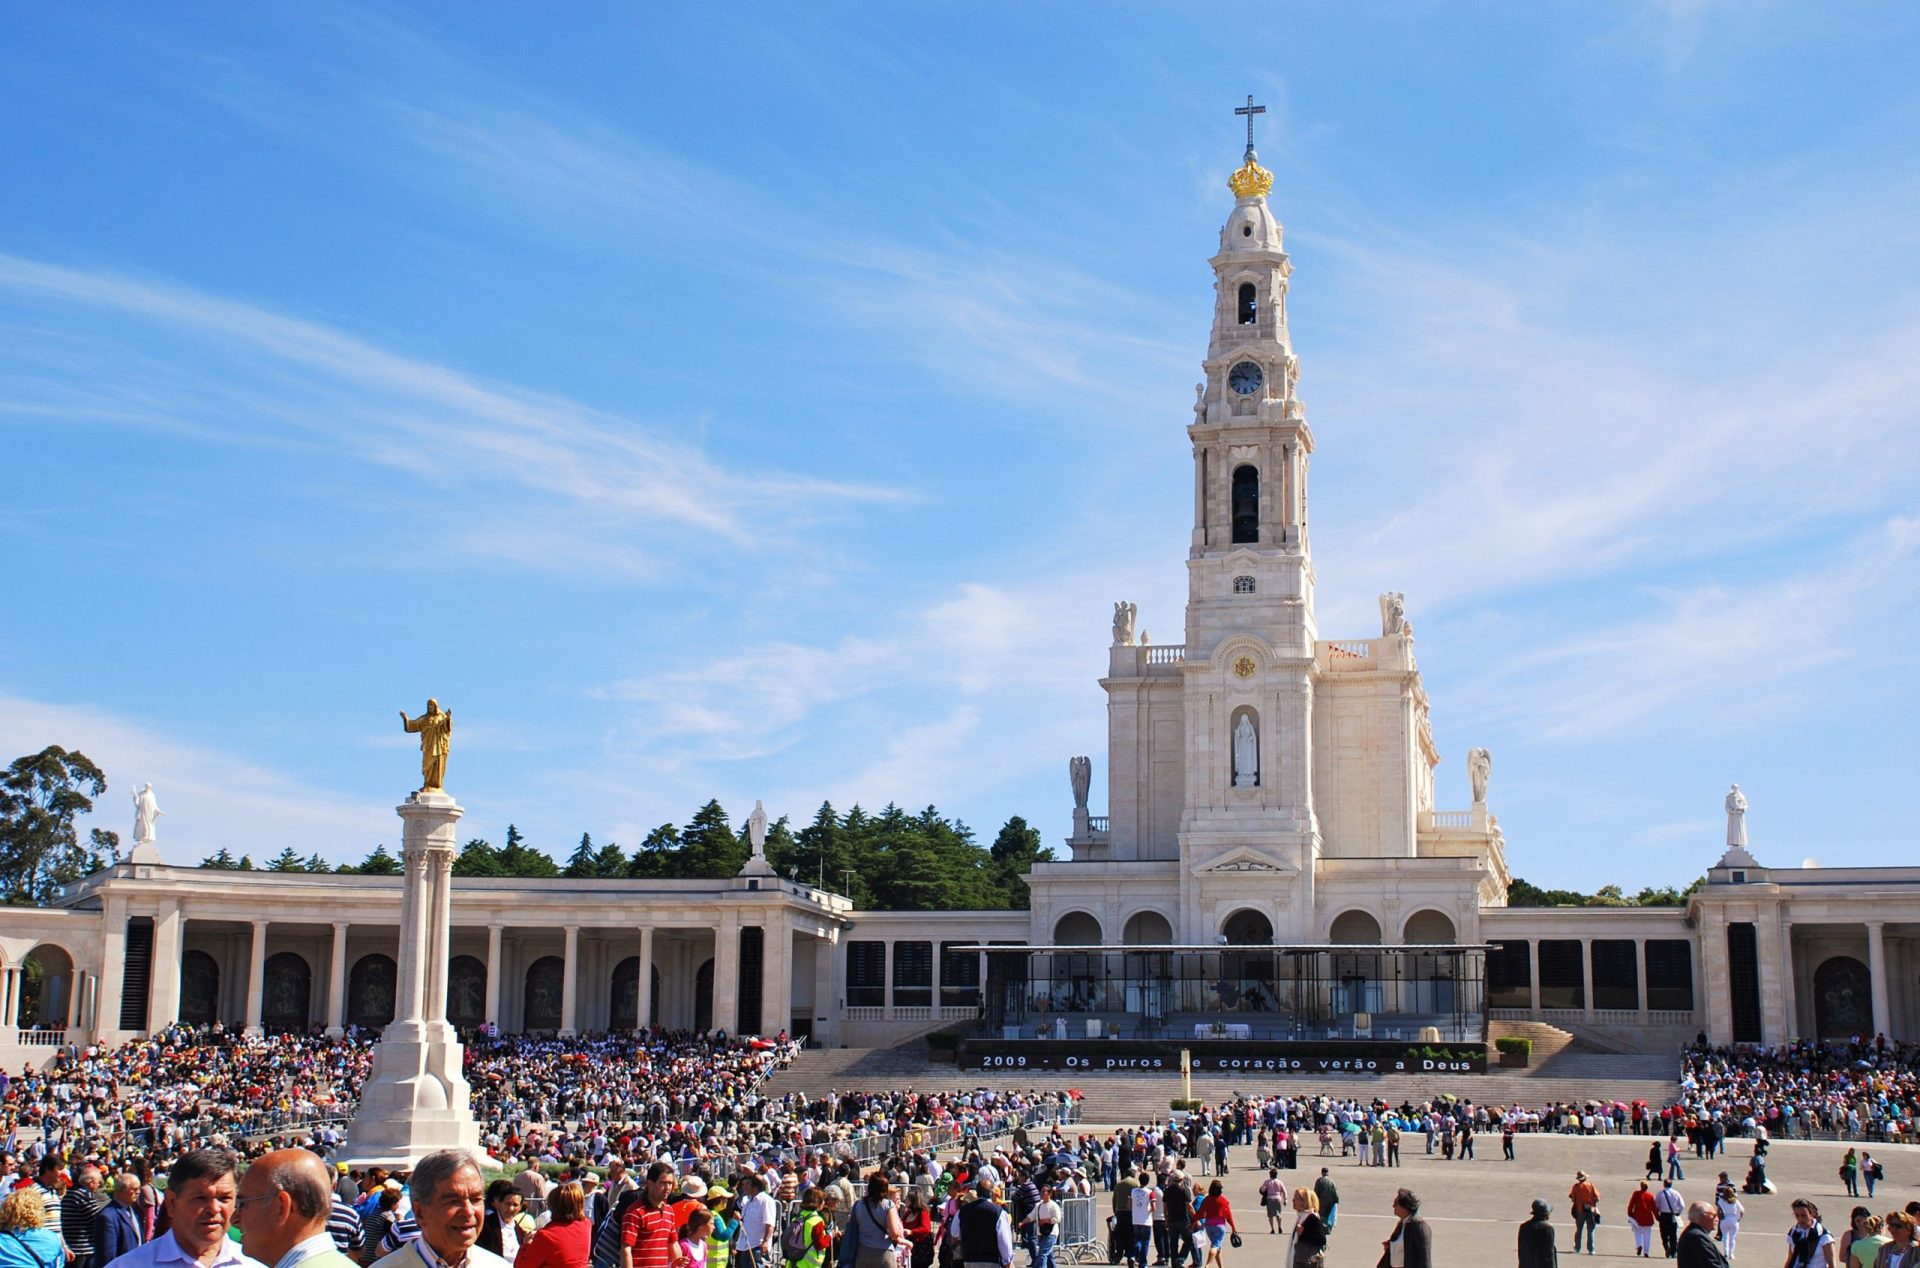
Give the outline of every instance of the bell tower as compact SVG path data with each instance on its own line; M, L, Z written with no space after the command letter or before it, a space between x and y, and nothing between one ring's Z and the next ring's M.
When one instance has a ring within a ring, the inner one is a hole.
M1311 733L1315 679L1314 579L1307 526L1306 478L1313 441L1297 391L1299 366L1291 345L1287 301L1291 264L1268 198L1275 178L1259 163L1251 135L1257 107L1248 99L1248 148L1227 183L1236 198L1210 263L1216 279L1213 320L1189 433L1194 467L1194 499L1182 688L1187 757L1179 835L1187 937L1208 943L1223 935L1243 940L1230 925L1250 908L1272 922L1268 937L1302 936L1313 924L1312 892L1318 833L1313 807Z

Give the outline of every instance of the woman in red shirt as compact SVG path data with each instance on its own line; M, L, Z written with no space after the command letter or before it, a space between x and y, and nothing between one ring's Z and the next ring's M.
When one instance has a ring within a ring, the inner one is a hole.
M1627 1206L1627 1217L1634 1237L1637 1257L1651 1257L1652 1233L1657 1220L1656 1204L1647 1181L1642 1179L1637 1190L1630 1196Z
M1237 1238L1238 1232L1229 1201L1224 1195L1222 1182L1216 1179L1210 1184L1207 1196L1200 1205L1198 1213L1208 1245L1206 1263L1213 1268L1223 1268L1223 1246L1230 1231Z
M591 1250L592 1223L584 1217L585 1198L582 1184L570 1181L553 1189L546 1198L551 1221L522 1244L514 1261L515 1268L588 1268Z

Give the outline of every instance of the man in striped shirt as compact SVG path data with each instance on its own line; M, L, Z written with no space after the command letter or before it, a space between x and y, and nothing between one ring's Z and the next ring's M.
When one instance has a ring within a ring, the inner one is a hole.
M361 1218L352 1205L335 1192L331 1196L331 1207L325 1229L342 1255L356 1256L362 1242L363 1227Z

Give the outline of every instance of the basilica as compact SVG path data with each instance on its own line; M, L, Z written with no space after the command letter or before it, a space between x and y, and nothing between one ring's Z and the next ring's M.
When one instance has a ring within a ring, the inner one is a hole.
M680 881L454 880L440 992L456 1026L564 1034L640 1024L805 1036L824 1045L881 1046L942 1029L956 1034L962 1063L1072 1069L1156 1066L1183 1053L1213 1068L1281 1068L1309 1057L1363 1070L1415 1051L1478 1070L1502 1024L1544 1021L1604 1050L1669 1052L1702 1032L1715 1042L1767 1044L1875 1033L1920 1040L1920 869L1769 868L1764 836L1750 848L1739 790L1729 794L1727 836L1694 845L1708 880L1683 908L1521 908L1509 906L1506 843L1489 801L1492 755L1471 749L1455 809L1444 804L1413 625L1401 594L1381 595L1378 629L1322 632L1317 623L1308 477L1315 448L1287 317L1292 264L1250 139L1211 261L1215 304L1189 425L1193 508L1183 642L1148 644L1130 602L1115 604L1106 664L1108 807L1089 806L1092 758L1072 758L1070 856L1032 869L1030 912L858 911L843 895L777 876L759 853L736 878ZM409 953L400 877L215 871L166 865L153 847L150 815L132 856L73 885L48 909L10 909L0 927L0 1065L45 1058L61 1043L125 1040L184 1021L256 1031L384 1026L395 1018L397 969Z

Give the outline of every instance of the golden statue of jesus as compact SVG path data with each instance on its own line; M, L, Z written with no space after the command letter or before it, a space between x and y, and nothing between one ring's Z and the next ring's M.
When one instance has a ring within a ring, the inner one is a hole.
M400 713L406 733L420 733L423 785L419 791L442 791L449 748L452 723L450 710L442 710L435 699L429 699L425 713L414 719L409 719L403 709Z

